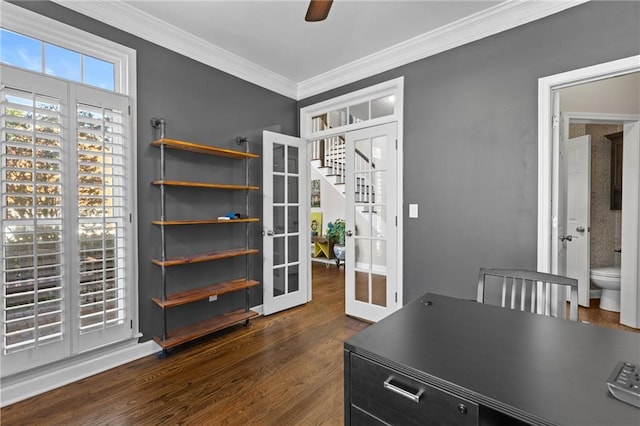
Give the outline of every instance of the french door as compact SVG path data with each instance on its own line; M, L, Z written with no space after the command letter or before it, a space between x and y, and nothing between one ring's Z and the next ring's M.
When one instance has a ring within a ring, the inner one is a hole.
M2 287L0 295L2 377L132 337L133 254L130 250L133 226L129 219L130 207L133 203L130 160L133 156L129 135L128 97L24 71L2 66L0 117L0 183L2 196L0 226L2 230L0 272Z
M306 143L301 139L264 130L263 135L263 313L267 315L305 303L309 300L308 265L308 251L306 233L309 228L307 216L307 207L309 196L306 162Z
M345 181L346 211L346 251L345 256L346 314L371 321L378 321L396 310L402 304L397 299L397 226L398 204L396 196L399 190L397 183L397 126L395 122L346 133L346 172Z

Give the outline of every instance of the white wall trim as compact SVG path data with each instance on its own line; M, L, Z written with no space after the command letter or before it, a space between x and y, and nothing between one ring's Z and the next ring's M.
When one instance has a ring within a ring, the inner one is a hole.
M2 378L0 390L0 406L3 407L65 385L159 352L163 349L153 341L138 343L137 339L116 345L109 350L99 350L57 363L12 376Z
M546 1L528 0L508 0L488 9L351 63L303 81L296 82L192 35L169 24L140 11L121 1L103 0L84 1L64 0L52 0L58 4L191 58L198 61L285 96L298 100L410 63L483 38L545 17L586 2L587 0Z
M630 114L600 113L594 112L566 112L565 115L570 122L576 124L613 124L617 123L619 124L626 121L640 121L640 115Z

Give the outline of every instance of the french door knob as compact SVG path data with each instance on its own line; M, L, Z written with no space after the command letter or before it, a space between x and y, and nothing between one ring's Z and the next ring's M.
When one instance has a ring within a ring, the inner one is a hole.
M580 226L576 228L577 233L578 232L582 232L581 233L585 232L585 228L582 226Z
M351 237L353 234L354 233L350 230L346 231L345 235L346 233L346 237L347 236Z
M561 236L561 241L570 241L568 242L572 241L573 237L572 235L568 235L564 236Z
M267 236L274 236L274 234L275 234L273 230L267 230L266 233ZM263 234L264 236L264 231Z

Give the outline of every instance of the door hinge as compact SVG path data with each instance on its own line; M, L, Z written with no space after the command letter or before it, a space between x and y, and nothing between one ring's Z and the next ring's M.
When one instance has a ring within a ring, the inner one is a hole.
M398 301L398 294L396 291L395 296L395 303L399 302Z
M130 328L133 329L133 320L130 320Z
M399 217L395 216L395 225L397 228L398 224L398 218Z
M129 219L130 223L132 223L132 215L130 212Z
M128 109L128 115L131 116L131 107L129 104Z
M557 116L553 116L552 121L552 127L554 128L558 128L559 126L559 117Z
M398 147L398 141L396 138L395 143L395 148L397 151Z

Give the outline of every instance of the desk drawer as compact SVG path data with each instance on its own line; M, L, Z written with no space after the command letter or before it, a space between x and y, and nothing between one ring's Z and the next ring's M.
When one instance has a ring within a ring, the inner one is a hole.
M464 425L478 425L478 405L394 371L374 362L354 354L350 354L350 390L351 404L379 419L392 425L441 425L445 426Z

